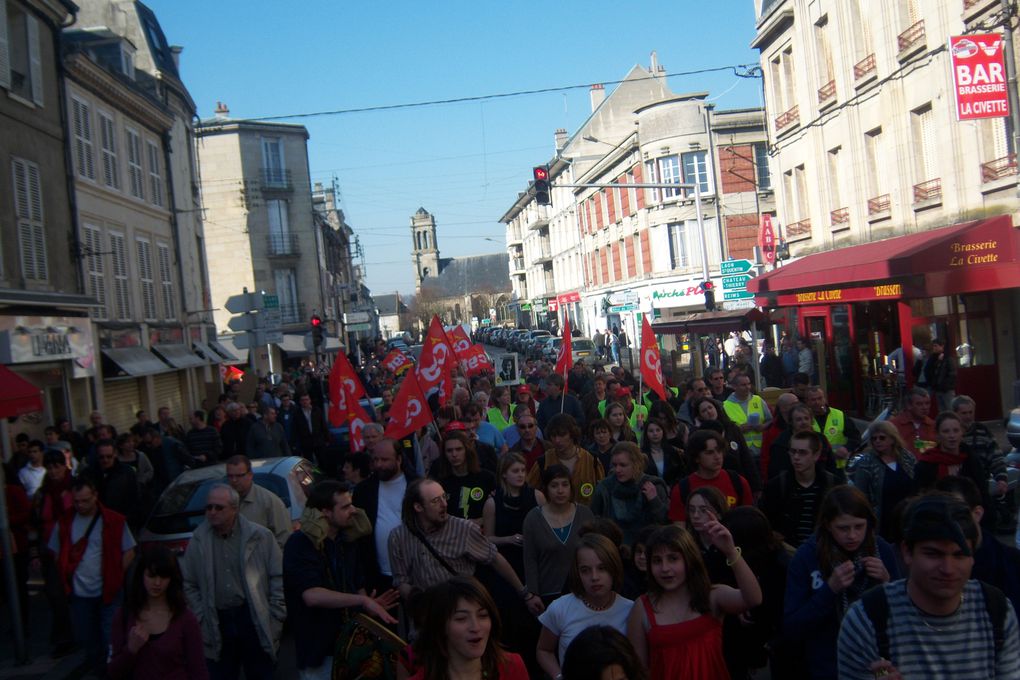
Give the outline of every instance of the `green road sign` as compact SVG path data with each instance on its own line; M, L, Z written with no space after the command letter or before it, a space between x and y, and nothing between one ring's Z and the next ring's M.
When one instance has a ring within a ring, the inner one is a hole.
M754 295L752 292L739 290L728 290L723 292L723 300L753 299Z
M752 267L752 262L746 259L742 259L738 260L733 260L723 261L720 268L722 276L745 273L751 271Z
M722 279L722 286L724 290L742 290L746 289L746 283L752 279L751 275L743 274L730 276L724 276Z

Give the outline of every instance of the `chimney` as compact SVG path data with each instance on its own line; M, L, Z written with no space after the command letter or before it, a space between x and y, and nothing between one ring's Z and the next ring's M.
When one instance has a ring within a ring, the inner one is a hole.
M601 84L595 84L591 86L590 93L591 106L593 113L601 104L605 98L604 86Z
M555 131L554 137L555 141L555 149L557 153L562 151L567 141L568 137L567 129L560 128Z
M215 111L215 116L218 118L225 118L229 117L230 112L228 106L222 102L217 101L217 105Z
M184 48L178 45L171 45L169 48L170 52L171 52L175 67L179 72L180 69L180 55Z
M653 76L657 75L660 70L656 51L652 51L650 55L650 66L649 70Z

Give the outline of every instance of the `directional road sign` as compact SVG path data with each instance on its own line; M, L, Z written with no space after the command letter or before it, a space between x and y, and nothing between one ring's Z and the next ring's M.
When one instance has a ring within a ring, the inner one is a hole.
M225 303L225 308L230 312L236 314L246 313L255 309L252 298L252 294L248 293L242 293L230 297Z
M609 306L609 313L617 313L634 311L638 309L638 303L628 303L630 304L615 305Z
M257 327L257 323L258 315L244 314L245 315L231 317L228 321L228 328L231 330L241 332L255 330Z
M734 300L753 299L755 295L751 292L742 290L741 291L733 290L727 290L723 292L723 300Z
M280 306L278 296L274 294L262 294L263 303L263 307L265 310L276 309L278 310Z
M723 302L723 308L727 310L734 310L751 309L755 307L753 299L742 299L740 300L729 300Z
M722 286L724 290L745 290L747 282L753 278L747 274L738 274L740 275L724 276L722 279Z
M259 330L252 332L238 335L233 338L234 345L239 349L258 347L270 344L282 343L283 339L283 335L282 331L276 330Z
M733 260L723 261L721 264L721 274L724 276L749 272L752 268L752 262L746 259L742 259L738 260Z
M344 314L344 319L347 324L370 323L370 314L367 312L359 312L348 312Z

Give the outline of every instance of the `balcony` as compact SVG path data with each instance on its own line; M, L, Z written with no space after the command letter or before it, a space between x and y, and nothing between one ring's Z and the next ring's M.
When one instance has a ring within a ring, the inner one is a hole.
M299 240L297 234L270 234L267 238L267 253L268 257L295 257L300 255Z
M787 225L786 231L787 238L791 240L810 237L811 233L811 219L804 219L797 222Z
M903 62L922 51L926 48L926 33L924 20L920 20L898 35L897 40L898 52L897 57L898 61Z
M789 128L791 129L799 124L799 107L795 105L775 119L775 127L777 134L785 129Z
M525 262L523 258L512 258L511 263L511 272L514 276L518 275L522 276L526 274L526 267Z
M281 304L279 308L280 312L280 322L282 325L299 324L306 324L307 322L304 303L293 303L289 304Z
M293 190L292 175L290 169L274 168L260 168L260 175L261 187L263 191L284 191L288 192Z
M823 110L836 103L836 81L833 79L817 90L818 100L820 110Z
M854 65L854 83L856 89L869 82L877 78L877 61L874 53L873 52Z
M845 228L849 226L850 216L848 207L844 207L837 209L830 212L830 222L832 227L837 228Z
M544 206L538 206L536 205L533 210L528 210L528 220L527 222L529 230L539 230L544 228L548 228L550 220L549 219L548 208Z
M507 231L506 238L508 246L518 245L523 243L523 238L519 229L514 228Z
M940 202L942 195L941 179L937 178L914 185L913 190L914 204L916 206L920 204L928 204L936 201Z
M552 262L551 248L547 244L543 244L537 251L534 256L533 261L536 264L546 264Z
M1010 176L1015 176L1017 173L1017 157L1015 153L980 165L981 169L982 183L986 184Z
M871 216L877 215L889 212L891 207L891 198L889 193L868 199L868 215Z

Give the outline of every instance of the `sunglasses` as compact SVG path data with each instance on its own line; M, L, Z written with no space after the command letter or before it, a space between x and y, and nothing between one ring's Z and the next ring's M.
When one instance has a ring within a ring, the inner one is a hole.
M215 511L223 511L226 507L226 505L220 504L208 504L204 507L206 512Z
M871 435L871 439L874 440L879 441L879 440L883 441L888 439L888 436L884 434L873 434L875 435Z

